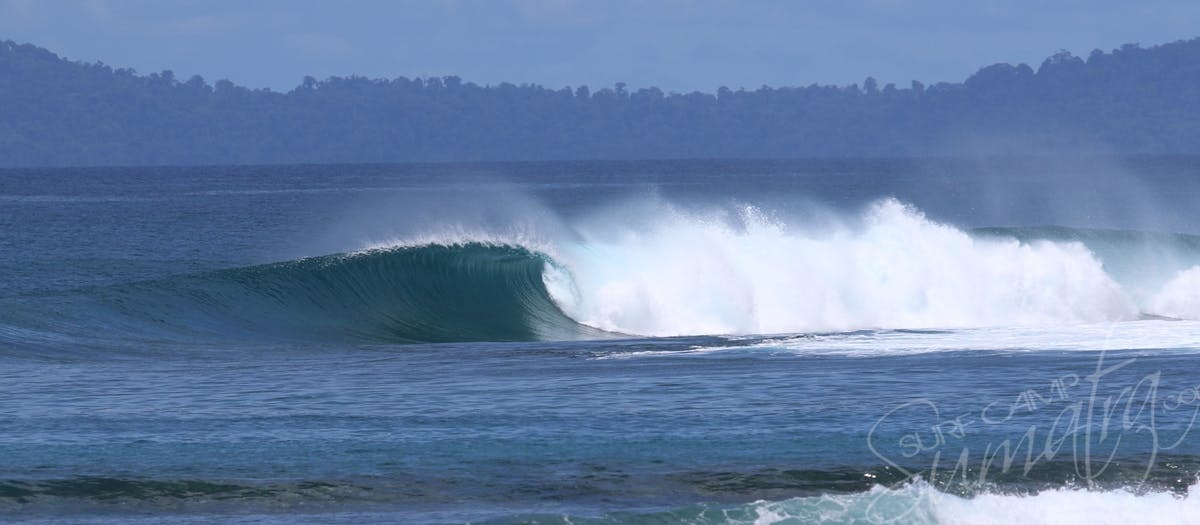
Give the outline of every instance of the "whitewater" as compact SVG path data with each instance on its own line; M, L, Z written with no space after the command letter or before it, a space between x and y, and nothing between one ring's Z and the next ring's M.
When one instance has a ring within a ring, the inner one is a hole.
M985 524L1198 522L1200 396L1200 245L1196 167L1189 161L1099 162L1074 171L1022 162L690 161L485 165L0 170L0 521L36 523L814 523Z
M569 240L556 242L534 232L511 235L464 232L461 227L448 234L426 234L417 239L373 243L365 252L479 245L518 247L546 258L542 281L555 304L575 322L619 334L650 336L758 334L849 331L867 329L1072 325L1129 321L1148 318L1200 319L1200 266L1181 267L1177 257L1152 263L1172 267L1147 289L1147 276L1126 284L1111 276L1101 258L1080 240L1018 239L1015 234L977 234L928 219L920 210L891 198L870 204L855 216L823 220L818 227L789 223L753 205L706 214L667 207L637 218L637 225L604 223L575 225Z
M1200 266L1182 262L1200 255L1189 235L1154 239L1169 256L1135 260L1135 271L1110 266L1086 241L1101 238L1110 257L1126 259L1141 243L1122 238L1125 233L1083 230L1050 239L1034 230L968 231L931 220L915 207L890 198L873 202L855 213L797 225L752 205L706 212L661 205L623 222L587 220L549 229L553 236L524 224L518 233L475 231L458 224L444 232L425 232L415 238L370 243L356 251L87 290L64 299L81 311L76 316L57 302L54 312L27 313L35 327L93 322L120 323L131 333L147 330L164 337L173 329L191 337L197 330L278 338L413 342L822 333L861 330L1081 326L1148 320L1193 321L1200 319ZM111 314L97 319L96 311L108 308ZM1158 268L1158 275L1148 274L1142 266Z

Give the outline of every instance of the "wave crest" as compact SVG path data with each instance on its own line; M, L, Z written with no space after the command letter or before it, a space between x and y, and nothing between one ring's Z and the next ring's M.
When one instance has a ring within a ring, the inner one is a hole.
M78 291L72 299L51 298L38 308L14 308L0 320L0 337L27 340L26 334L75 334L98 332L188 340L194 337L311 341L430 342L554 340L605 337L614 333L647 336L810 333L874 329L935 329L1096 323L1139 319L1142 313L1200 320L1200 265L1179 273L1155 294L1144 293L1142 284L1118 283L1088 243L1099 242L1109 254L1132 242L1145 244L1149 240L1082 230L1073 241L1069 229L1055 229L1053 239L995 228L972 233L932 220L916 209L887 198L848 222L828 222L820 225L788 223L751 206L731 214L699 215L659 206L647 214L611 213L594 221L582 221L556 236L534 231L526 235L473 234L464 230L340 254ZM1183 245L1172 248L1188 265L1200 261L1200 254ZM1180 244L1175 237L1164 236L1162 244Z

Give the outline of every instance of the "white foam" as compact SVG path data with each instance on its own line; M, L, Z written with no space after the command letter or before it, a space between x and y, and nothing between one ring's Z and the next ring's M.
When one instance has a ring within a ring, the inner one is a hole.
M1121 525L1139 523L1172 524L1200 524L1200 499L1192 494L1185 498L1179 498L1170 493L1158 492L1140 495L1124 490L1102 492L1081 490L1060 489L1040 493L1032 496L1011 496L988 494L966 499L938 492L931 494L931 505L936 523L968 525L1046 524L1063 525Z
M759 525L791 523L849 524L856 523L987 525L1074 525L1093 525L1146 523L1165 524L1200 524L1200 498L1194 484L1185 498L1166 492L1135 493L1128 490L1095 491L1063 488L1030 495L1010 495L987 493L968 498L943 493L919 481L897 489L888 489L878 486L865 493L792 499L778 502L758 502L752 505L749 520L728 520Z
M1147 304L1147 310L1153 314L1183 319L1200 320L1200 264L1181 272L1163 286L1161 290L1150 299Z
M571 274L578 296L555 297L570 316L584 323L611 331L654 336L841 331L868 328L939 328L1089 323L1135 319L1137 306L1105 272L1099 260L1080 243L1038 242L1027 244L1005 239L976 239L961 230L929 220L918 211L894 200L883 200L866 211L857 224L814 231L768 218L752 206L744 209L734 226L718 218L690 215L668 209L644 220L641 227L597 232L579 227L582 240L557 250L557 259Z
M613 332L652 336L841 332L864 329L943 329L1093 325L1138 319L1140 311L1171 317L1200 320L1200 265L1180 273L1154 294L1126 290L1107 273L1101 260L1080 242L1024 241L1000 237L977 238L957 228L930 220L920 211L890 198L873 204L857 216L835 220L787 222L749 205L730 215L686 212L660 202L641 208L619 208L570 224L531 221L481 228L449 224L436 231L368 244L367 251L402 246L483 244L520 246L553 259L544 277L547 289L566 314L582 323Z

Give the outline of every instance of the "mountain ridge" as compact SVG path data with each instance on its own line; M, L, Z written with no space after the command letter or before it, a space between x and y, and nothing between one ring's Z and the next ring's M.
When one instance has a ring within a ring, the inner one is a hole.
M141 75L131 69L67 60L42 47L3 40L0 45L0 167L172 165L703 158L859 157L1000 154L1108 153L1125 155L1200 154L1200 38L1143 48L1130 43L1110 52L1093 51L1086 59L1059 51L1037 67L1002 63L986 66L962 82L880 87L873 78L847 86L762 87L754 90L719 88L716 92L667 93L652 87L633 90L622 84L595 90L583 86L554 89L534 84L478 85L453 76L421 78L308 77L291 91L251 90L222 79L211 85L198 75L181 81L170 71Z

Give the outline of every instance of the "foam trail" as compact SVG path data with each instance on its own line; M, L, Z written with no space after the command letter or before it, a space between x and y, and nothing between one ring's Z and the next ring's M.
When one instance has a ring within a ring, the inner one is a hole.
M607 330L646 335L785 333L870 328L942 328L1083 323L1135 319L1139 311L1133 301L1105 271L1099 259L1081 243L1040 241L1025 243L1009 238L976 238L956 228L931 221L918 211L890 198L872 205L858 225L815 231L792 227L749 207L741 211L740 224L671 211L647 221L643 229L628 228L615 234L579 229L583 241L556 250L555 257L572 277L574 293L561 293L565 286L547 286L564 311L579 322Z
M721 338L719 343L698 345L687 351L673 349L628 351L602 355L596 359L621 359L642 357L696 355L727 351L769 352L773 354L784 352L802 355L833 355L863 357L966 351L1037 352L1052 351L1150 351L1168 349L1193 351L1200 338L1200 321L1139 320L1119 323L978 328L947 330L865 330L841 333L790 335L764 338L755 336Z

